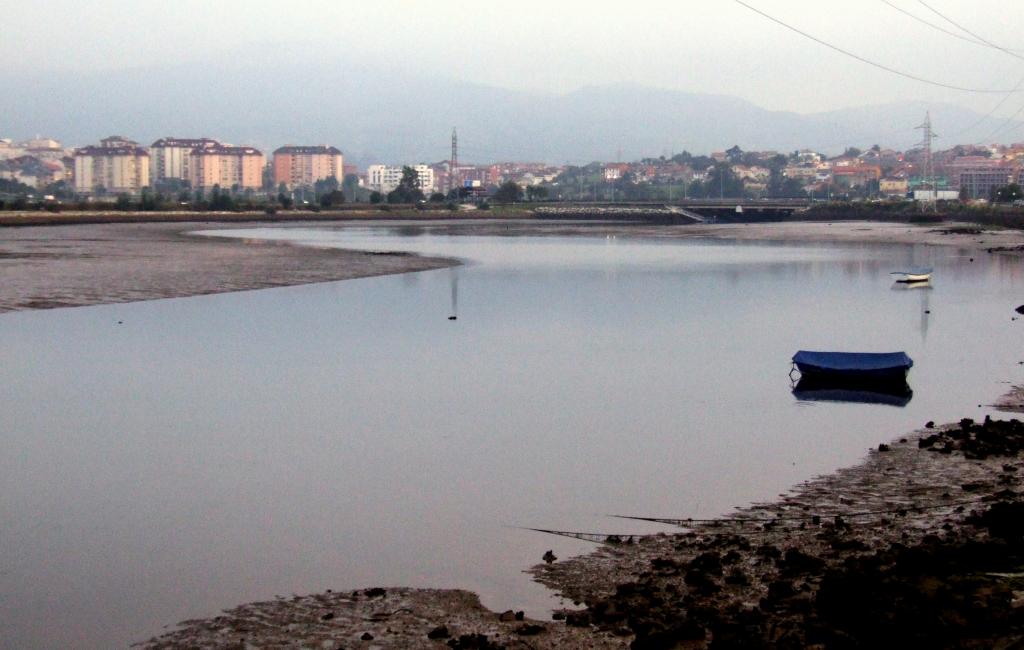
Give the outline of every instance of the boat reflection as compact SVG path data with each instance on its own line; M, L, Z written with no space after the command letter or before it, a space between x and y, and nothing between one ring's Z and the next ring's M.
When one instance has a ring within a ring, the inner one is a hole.
M898 291L922 289L929 290L935 289L928 278L927 280L913 281L895 281L890 289Z
M862 379L836 378L820 378L803 376L792 386L792 392L798 401L816 401L878 404L905 407L911 400L914 394L905 379L883 381Z

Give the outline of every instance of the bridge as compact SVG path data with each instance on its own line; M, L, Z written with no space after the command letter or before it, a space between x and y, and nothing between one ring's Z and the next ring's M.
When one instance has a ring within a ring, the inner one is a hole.
M686 199L669 202L618 202L570 203L539 207L533 211L538 218L587 220L592 219L669 222L678 223L777 221L810 207L811 201L804 199Z

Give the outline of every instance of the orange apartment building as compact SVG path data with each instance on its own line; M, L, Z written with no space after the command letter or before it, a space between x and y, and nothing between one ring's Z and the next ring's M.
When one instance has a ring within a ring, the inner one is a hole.
M277 186L283 183L289 188L312 186L318 181L333 177L340 183L344 180L343 153L335 147L323 145L315 146L296 146L288 145L274 151L273 170L274 185Z
M225 190L236 189L261 189L264 158L263 153L252 147L218 145L194 149L189 156L189 178L193 189L206 191L211 189L216 185Z

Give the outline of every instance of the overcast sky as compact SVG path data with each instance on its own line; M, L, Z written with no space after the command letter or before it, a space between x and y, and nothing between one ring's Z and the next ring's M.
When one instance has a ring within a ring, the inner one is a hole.
M739 96L768 108L807 112L901 100L953 102L986 113L1007 96L938 88L879 70L802 37L731 0L541 2L529 0L508 3L451 1L225 0L179 0L159 3L134 0L36 0L5 3L0 54L7 70L106 69L201 62L208 59L245 61L247 51L283 52L298 65L393 66L516 89L563 92L587 85L627 81L676 89ZM909 74L953 85L984 89L1013 89L1024 76L1024 61L993 48L960 40L919 23L878 0L745 0L754 7L837 46ZM1023 50L1021 0L927 0L928 5L993 44ZM957 30L918 0L890 0L896 6L950 30ZM1010 116L1024 105L1024 91L1006 100L996 114Z

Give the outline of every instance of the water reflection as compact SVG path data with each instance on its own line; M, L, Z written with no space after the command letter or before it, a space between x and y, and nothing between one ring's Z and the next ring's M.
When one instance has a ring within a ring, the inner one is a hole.
M885 382L844 379L826 379L810 377L801 377L792 388L793 395L800 401L847 402L852 403L877 404L904 407L912 400L913 392L905 380Z
M450 269L451 287L451 310L448 319L452 321L457 320L458 314L458 272L457 268Z
M931 313L930 304L930 295L934 288L930 280L911 282L894 281L891 290L899 292L909 292L919 296L918 306L919 316L918 330L920 333L922 341L926 340L928 331L929 319Z

